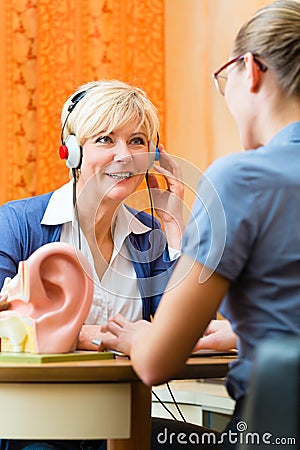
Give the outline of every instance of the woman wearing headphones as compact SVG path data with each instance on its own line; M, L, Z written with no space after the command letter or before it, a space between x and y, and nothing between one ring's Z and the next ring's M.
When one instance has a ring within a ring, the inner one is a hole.
M120 313L131 321L149 318L154 314L171 272L181 245L181 234L183 226L183 185L179 166L169 157L162 145L158 145L159 120L154 106L142 90L117 80L91 82L83 85L65 102L62 113L62 144L60 155L65 159L72 175L72 180L54 192L30 198L7 203L0 208L0 286L7 277L13 278L17 272L19 262L28 258L36 249L49 242L65 242L81 249L91 265L94 279L94 296L93 303L78 340L78 349L98 350L91 340L101 338L99 325L106 323L113 315ZM153 215L127 207L124 201L137 191L145 176L148 184L148 193L157 213L163 224L164 234L158 220ZM63 442L58 444L57 448L69 449L98 448L102 443ZM155 175L148 172L159 155L159 165L155 163L155 170L165 178L166 190L160 189ZM2 442L0 448L9 450L24 448L26 443L15 441ZM38 448L43 448L41 444L36 444Z
M73 180L51 193L6 204L0 208L0 281L1 287L5 277L13 277L17 272L19 261L27 259L37 248L46 243L58 241L67 242L81 249L93 267L95 286L94 302L87 320L89 325L106 323L113 314L120 312L133 321L143 318L148 320L155 310L168 278L174 255L180 249L183 220L182 212L183 186L179 167L167 154L162 145L155 149L158 133L159 122L155 108L142 90L119 81L111 80L86 83L66 101L62 113L62 145L60 153L71 170ZM126 206L123 202L138 189L146 174L156 212L163 222L167 242L157 219L144 212L139 212ZM159 164L155 164L156 171L164 176L167 184L167 191L160 190L154 174L147 171L153 164L159 149ZM80 348L96 348L91 342L92 337L99 337L99 326L92 334L85 336L83 332L79 344Z

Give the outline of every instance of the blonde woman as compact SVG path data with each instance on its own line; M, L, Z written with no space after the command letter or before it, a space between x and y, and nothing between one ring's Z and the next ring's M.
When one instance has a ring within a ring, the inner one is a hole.
M101 339L100 325L106 323L114 314L121 313L129 320L149 319L154 314L179 252L183 225L182 203L183 197L183 186L179 167L168 155L163 146L158 144L159 122L156 109L143 90L117 80L104 80L84 84L67 99L62 111L62 143L60 154L71 171L71 181L51 193L7 203L0 208L0 286L7 277L11 278L17 273L18 263L26 259L39 247L50 242L67 242L82 250L92 266L94 281L94 297L92 307L78 339L78 348L97 350L98 346L91 342L95 339ZM136 192L146 175L149 188L149 196L164 227L163 233L160 223L153 215L128 207L125 203L127 198ZM36 443L32 448L93 449L103 448L101 442L60 442L52 445ZM156 172L165 178L167 190L160 190L155 175L149 172L159 155L159 161L154 165ZM7 450L25 448L25 442L2 441L1 446Z

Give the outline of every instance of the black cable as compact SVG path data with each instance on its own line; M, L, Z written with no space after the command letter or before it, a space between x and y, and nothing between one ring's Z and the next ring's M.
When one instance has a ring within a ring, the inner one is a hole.
M149 184L149 169L146 170L145 178L148 191L148 195L149 197L151 214L152 222L152 231L154 231L154 209L153 200L150 187ZM157 131L157 136L156 149L158 149L159 141L159 134Z
M154 230L154 211L153 200L150 187L149 184L149 173L147 169L145 176L148 192L149 197L151 214L152 228L152 233ZM180 409L168 383L166 383L169 393L178 412L183 421L186 422L186 420L181 410ZM155 393L152 391L155 396L162 405L171 415L175 420L177 420L175 416L168 409Z
M186 420L184 416L183 415L182 411L181 411L177 402L171 390L169 383L166 383L168 390L172 399L179 414L183 421L186 422Z
M158 396L152 389L152 394L155 396L158 401L163 407L171 416L174 420L177 420L176 416L172 413L172 411L168 408L167 407Z
M77 184L76 175L76 169L72 168L73 180L73 204L75 213L75 217L77 222L78 242L78 247L80 251L81 249L81 233L80 226L78 209L77 202L77 195L76 188Z
M186 420L182 412L179 407L177 402L173 394L169 385L169 383L166 383L167 387L172 399L175 406L183 422L186 422ZM171 410L165 405L165 404L153 390L152 389L152 393L161 405L171 416L174 420L178 420Z
M146 185L147 185L148 193L150 204L151 218L152 226L152 230L153 232L155 228L154 225L154 211L153 200L150 187L149 184L149 173L148 168L145 175Z

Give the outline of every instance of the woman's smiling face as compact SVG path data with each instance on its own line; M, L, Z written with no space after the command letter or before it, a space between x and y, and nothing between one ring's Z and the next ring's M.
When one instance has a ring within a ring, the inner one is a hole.
M137 128L136 123L132 121L115 129L111 133L100 132L95 136L86 140L83 146L83 156L81 168L81 173L78 182L78 186L81 190L87 182L93 177L94 181L93 185L102 198L109 199L121 202L135 191L141 183L149 165L150 160L148 136L143 126Z

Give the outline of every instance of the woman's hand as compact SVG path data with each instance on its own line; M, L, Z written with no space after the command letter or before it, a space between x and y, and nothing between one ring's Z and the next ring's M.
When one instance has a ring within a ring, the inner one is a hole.
M110 319L107 324L101 327L102 339L102 349L112 349L121 352L126 355L130 355L131 351L132 342L152 325L150 322L144 320L140 320L136 322L131 322L125 319L122 315L118 314Z
M167 238L169 247L180 250L181 246L181 239L184 227L183 212L184 185L182 181L182 176L181 169L175 160L170 157L161 143L159 146L160 153L159 164L155 164L153 167L157 173L163 176L167 186L166 190L161 189L157 178L154 173L149 173L148 176L149 186L151 189L155 210L159 218L162 220Z
M194 348L194 351L205 349L211 349L220 351L224 351L238 348L237 347L237 338L236 334L232 331L231 324L226 320L212 320L205 331L203 337L199 339L199 340Z

